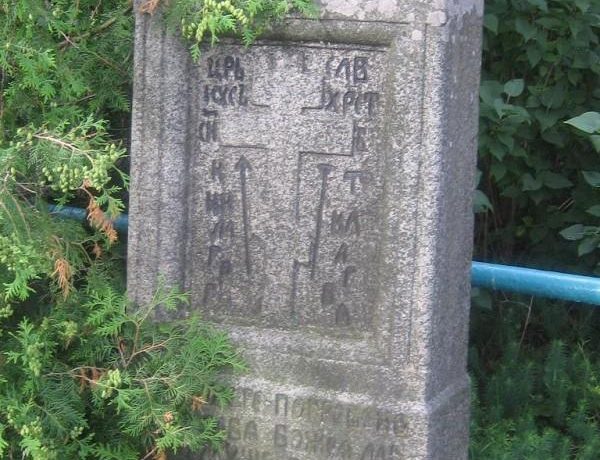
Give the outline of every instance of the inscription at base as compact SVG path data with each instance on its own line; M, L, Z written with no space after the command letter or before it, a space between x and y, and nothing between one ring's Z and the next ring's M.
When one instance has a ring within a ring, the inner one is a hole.
M398 440L406 435L408 424L407 417L378 408L313 397L295 396L285 393L272 393L246 388L237 388L234 404L226 411L228 415L221 416L221 424L228 434L227 442L221 451L204 450L200 458L204 460L302 460L316 458L339 460L401 460L402 456Z

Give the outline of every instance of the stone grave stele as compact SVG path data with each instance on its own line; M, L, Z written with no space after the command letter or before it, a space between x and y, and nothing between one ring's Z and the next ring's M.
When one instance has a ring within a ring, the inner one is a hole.
M208 460L335 460L466 459L468 446L469 384L466 367L472 220L471 200L475 169L482 4L480 0L322 0L319 20L291 18L248 49L229 39L204 49L199 63L192 62L186 44L165 28L159 16L137 14L132 145L132 175L127 287L134 302L147 303L160 277L191 292L191 308L229 332L251 369L235 380L237 399L221 416L230 437L222 452L206 452L190 458Z

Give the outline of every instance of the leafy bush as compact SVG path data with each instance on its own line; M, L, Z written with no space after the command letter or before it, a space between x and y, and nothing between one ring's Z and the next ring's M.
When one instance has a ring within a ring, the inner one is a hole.
M0 458L45 460L69 458L119 459L166 458L167 453L184 447L194 450L219 443L224 436L215 419L203 413L203 406L209 402L224 404L232 397L231 389L219 381L222 371L242 369L242 364L227 338L194 319L159 324L152 321L155 308L170 311L187 301L183 294L159 291L152 304L144 307L130 306L124 296L122 249L112 221L124 209L123 194L128 179L123 170L126 152L120 140L128 128L129 97L131 81L132 25L131 3L123 0L91 1L0 0L0 205ZM47 204L75 203L87 208L88 226L52 217Z
M472 345L470 351L469 363L473 382L471 458L476 459L596 459L600 448L600 341L597 334L600 318L588 307L567 308L563 303L542 302L542 308L533 307L533 298L528 302L507 299L496 302L493 309L486 312L478 309L471 324Z
M293 12L298 12L306 16L312 17L316 15L317 10L314 0L214 0L179 0L167 8L166 15L167 23L181 31L182 36L191 42L190 51L193 58L197 60L200 55L200 44L209 37L212 45L216 44L223 35L232 34L239 35L245 45L250 45L267 28L280 21L287 15ZM149 0L142 7L143 11L152 12L158 6L158 0Z
M6 293L0 300L0 308L9 309L14 302L25 300L36 287L31 284L52 280L50 288L68 294L84 266L89 265L90 248L99 253L117 240L109 220L122 210L121 192L127 178L118 167L126 152L112 137L108 129L115 130L126 117L130 79L131 30L132 22L126 2L116 1L100 3L92 1L70 2L65 1L47 2L40 0L0 0L0 7L0 111L0 245L1 263L0 278ZM51 219L47 209L48 200L63 203L75 198L90 208L90 223L102 231L91 234L71 224Z
M68 296L84 277L96 258L116 242L116 234L110 220L122 210L121 192L127 178L118 167L126 151L112 138L107 129L108 123L99 116L108 114L117 120L125 115L120 111L128 108L129 60L131 19L120 1L108 2L101 6L93 2L47 2L35 0L0 1L0 32L3 45L0 51L0 231L0 278L3 288L0 307L6 317L35 293L44 301ZM90 224L99 231L87 232L81 226L51 218L47 205L50 200L62 203L75 198L88 206ZM129 44L116 47L113 55L118 61L109 60L112 39L107 32L115 33L117 41Z
M586 0L488 0L486 4L484 54L481 93L481 121L479 158L480 190L476 196L477 211L476 256L500 262L583 272L600 271L598 264L598 191L598 159L593 140L572 127L592 118L584 114L600 108L598 26L600 3ZM540 299L532 299L474 290L469 364L473 383L473 398L471 454L472 459L596 459L600 448L599 414L600 345L597 335L599 320L593 309Z
M482 171L481 188L494 209L478 216L477 255L499 261L524 261L537 266L569 268L582 271L595 268L599 255L592 253L583 260L578 257L576 245L559 237L559 231L572 224L580 223L591 218L585 211L598 202L598 194L581 179L581 171L597 170L597 158L590 143L563 121L589 111L597 111L600 107L598 28L599 3L585 0L491 0L486 2L484 56L482 74L479 164ZM589 252L580 246L579 255ZM480 208L486 204L480 195Z
M4 355L0 384L0 454L12 458L52 459L77 458L119 459L166 458L166 453L185 447L195 452L207 445L217 446L225 437L216 419L202 414L203 406L210 401L226 405L233 393L217 379L224 368L241 369L242 365L228 339L193 318L159 325L152 322L152 312L158 306L167 311L173 311L186 297L174 291L157 293L152 304L138 309L131 308L123 295L115 291L105 274L95 272L87 276L87 284L62 302L58 302L46 311L33 310L38 314L24 315L7 328L9 332L0 349Z

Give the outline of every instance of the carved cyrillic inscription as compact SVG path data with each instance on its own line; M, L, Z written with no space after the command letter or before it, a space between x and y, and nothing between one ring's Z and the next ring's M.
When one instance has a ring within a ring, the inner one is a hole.
M354 90L340 91L324 85L322 93L322 99L320 108L326 111L330 111L343 114L352 113L358 115L365 113L372 117L375 113L376 107L379 98L379 94L374 92L358 92Z
M255 47L243 52L233 46L210 52L197 68L201 83L195 99L199 105L197 115L196 192L205 204L197 220L200 258L206 261L206 269L195 271L195 285L207 314L230 318L236 322L271 324L283 327L310 325L337 330L336 334L369 330L372 319L370 295L374 290L364 261L376 259L378 235L378 198L381 191L377 137L380 121L383 82L381 49L358 50L302 46L263 45L260 53ZM273 89L278 85L292 83L296 91L284 94Z
M326 72L328 76L331 76L333 72L335 77L342 77L349 83L355 83L366 82L368 79L368 70L369 64L368 57L364 56L357 56L353 58L343 57L344 58L331 57L326 64ZM335 67L335 72L332 71Z
M227 80L244 81L245 73L240 56L226 55L224 56L208 57L206 61L207 63L207 77L213 79L220 81Z
M302 114L317 117L327 113L333 113L341 126L345 126L347 134L343 145L329 145L326 149L315 146L303 149L299 154L297 178L297 193L296 220L303 223L302 208L310 208L303 199L303 192L312 195L316 203L314 231L308 249L307 260L298 259L292 272L294 290L291 297L295 314L300 315L297 304L312 302L310 292L316 288L303 280L303 266L310 266L310 280L320 279L320 311L325 312L329 324L342 328L353 327L360 329L370 322L366 298L363 305L357 300L367 288L364 283L365 271L361 269L360 261L365 259L365 243L362 238L373 237L374 208L373 198L378 191L375 183L369 191L367 177L377 171L375 144L381 89L381 78L378 74L377 54L367 55L340 56L335 54L325 60L321 69L320 94L319 104L302 106ZM321 176L321 183L310 178L316 166ZM310 188L315 185L320 186L318 199ZM323 161L327 158L327 178L323 174Z
M215 85L205 84L203 93L204 97L204 101L208 104L214 104L222 107L229 106L244 106L248 104L248 100L246 96L245 84L233 85Z
M200 141L209 143L218 141L218 112L215 110L210 110L204 109L202 112L202 117L198 129L198 137Z
M312 397L296 397L283 393L272 394L239 387L232 411L237 415L222 417L222 424L229 434L224 451L216 453L206 449L201 458L205 460L235 459L239 460L268 459L272 460L326 458L341 460L400 460L402 456L396 440L406 432L408 421L406 417L376 408L336 402ZM264 446L260 450L256 446Z

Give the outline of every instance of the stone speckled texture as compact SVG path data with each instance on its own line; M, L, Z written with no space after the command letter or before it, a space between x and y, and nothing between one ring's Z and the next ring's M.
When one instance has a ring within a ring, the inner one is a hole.
M192 308L231 333L252 370L236 380L237 396L234 406L221 415L230 438L222 453L206 452L188 458L223 460L342 460L467 459L469 403L466 356L472 223L471 197L474 180L482 4L470 1L323 0L320 21L291 18L250 49L227 40L214 49L206 48L199 63L191 62L184 44L164 30L159 17L137 17L128 283L133 301L148 302L159 276L192 292Z

